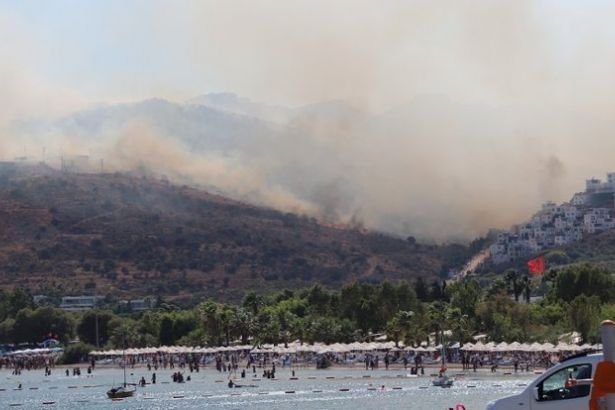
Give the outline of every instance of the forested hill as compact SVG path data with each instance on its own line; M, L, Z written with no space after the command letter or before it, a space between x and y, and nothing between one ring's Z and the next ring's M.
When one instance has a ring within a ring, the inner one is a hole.
M24 287L35 293L50 295L92 294L121 296L158 295L181 297L209 296L229 300L238 300L246 289L266 290L305 287L317 281L332 288L354 280L374 282L422 277L434 280L443 268L443 248L361 230L326 226L311 218L244 204L189 187L175 185L155 179L123 174L76 174L60 172L42 165L31 167L0 163L0 288Z

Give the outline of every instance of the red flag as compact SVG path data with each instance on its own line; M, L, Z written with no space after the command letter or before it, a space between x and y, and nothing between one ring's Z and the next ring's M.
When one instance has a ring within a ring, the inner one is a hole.
M527 262L528 270L531 275L539 275L544 273L545 269L545 260L544 256L540 256L530 260Z

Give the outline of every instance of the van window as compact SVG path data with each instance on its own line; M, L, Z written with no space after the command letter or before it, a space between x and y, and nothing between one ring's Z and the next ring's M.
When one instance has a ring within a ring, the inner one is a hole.
M562 369L546 378L537 386L538 390L538 400L543 401L562 400L583 397L589 395L591 387L590 385L579 385L566 388L566 381L568 378L579 379L587 379L591 378L592 372L591 364L581 364L577 365L571 366Z

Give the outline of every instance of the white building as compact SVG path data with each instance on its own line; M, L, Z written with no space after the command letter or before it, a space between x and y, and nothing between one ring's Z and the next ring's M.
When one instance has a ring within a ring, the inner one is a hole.
M93 308L97 306L105 298L101 296L69 296L63 297L59 308L69 311L79 311L88 310Z

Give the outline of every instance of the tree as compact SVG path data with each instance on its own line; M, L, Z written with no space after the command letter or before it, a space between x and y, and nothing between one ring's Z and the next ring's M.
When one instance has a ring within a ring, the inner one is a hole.
M395 313L399 310L399 302L397 296L397 288L387 281L383 281L380 285L376 296L378 300L377 302L378 310L379 310L378 319L381 323L385 323L389 318L393 317Z
M26 308L34 308L32 296L27 292L17 287L13 292L9 293L0 290L0 322L8 318L14 318L19 311Z
M522 290L519 280L520 280L520 276L517 270L513 269L508 269L505 274L505 279L509 287L510 292L512 293L516 302L518 302L520 294L521 294Z
M569 315L571 323L574 329L580 333L583 342L589 342L597 339L601 309L600 298L597 296L593 296L589 297L583 294L573 299L569 306Z
M400 340L407 340L411 338L413 327L413 321L415 313L411 311L399 311L394 315L392 319L387 322L386 329L387 336L394 341L397 347Z
M462 343L463 343L470 339L472 334L472 330L470 322L468 315L464 314L460 308L450 305L446 311L445 316L447 327L451 330L453 339Z
M0 323L0 343L11 343L15 340L13 331L15 322L15 320L11 318L8 318L1 322Z
M74 321L67 313L62 310L50 307L44 307L34 310L27 308L21 310L17 313L13 327L13 336L15 342L41 342L50 337L58 338L61 342L66 343L74 336Z
M415 293L417 297L420 301L424 302L428 301L428 290L424 280L420 275L416 280L414 286Z
M132 319L115 316L108 324L110 334L109 343L116 348L120 349L126 347L134 346L135 347L145 347L141 344L143 340L138 331L137 323Z
M430 304L428 310L429 325L429 329L435 333L435 340L436 344L442 343L441 336L444 329L446 318L446 313L447 305L443 302L437 301Z
M254 318L251 312L243 307L240 307L234 310L234 314L231 320L231 327L233 335L240 338L242 344L246 345L254 329Z
M265 304L264 298L260 295L254 292L248 292L242 301L242 306L247 309L251 312L253 316L257 316L261 307Z
M507 295L508 293L508 285L506 281L500 278L497 278L492 281L486 292L485 297L487 299L492 299L497 296L502 294Z
M173 330L173 326L174 324L172 319L166 314L162 319L160 323L160 327L158 336L159 338L160 345L166 346L170 346L174 344L175 340L175 336Z
M581 294L588 296L598 296L601 302L605 303L613 300L614 290L614 282L609 272L603 268L587 264L583 264L570 267L558 272L552 291L554 298L567 302L571 301Z
M419 301L415 292L409 285L407 281L399 282L399 286L397 288L397 297L399 305L399 310L404 310L406 311L411 310L415 310L420 302Z
M108 324L110 320L112 320L114 316L112 312L108 311L95 310L91 310L84 313L78 323L77 328L77 334L81 342L95 346L102 346L106 344L109 338ZM97 331L98 333L98 344L96 339Z
M307 297L307 301L309 309L314 313L320 315L326 315L329 313L330 293L318 284L316 284L309 289Z
M280 340L280 332L281 330L279 321L274 311L269 306L260 312L256 319L254 339L255 338L257 344L268 343L278 344Z
M431 283L429 295L429 300L434 301L446 301L446 296L445 292L446 282L435 279Z
M465 280L450 284L446 289L450 302L451 306L460 310L461 315L464 315L469 318L474 318L476 314L476 309L481 297L481 290L477 281L473 280Z
M531 299L532 285L532 284L531 280L528 275L525 275L522 280L521 289L524 296L525 302L529 304Z
M224 306L212 301L204 301L197 308L205 329L208 336L209 343L216 346L222 345L223 340L225 337L226 329L221 316Z

